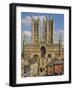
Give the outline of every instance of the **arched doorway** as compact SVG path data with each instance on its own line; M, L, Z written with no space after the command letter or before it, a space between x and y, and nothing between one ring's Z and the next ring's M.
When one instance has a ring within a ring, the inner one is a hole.
M46 52L46 48L43 46L42 45L40 49L41 53L41 57L45 57Z

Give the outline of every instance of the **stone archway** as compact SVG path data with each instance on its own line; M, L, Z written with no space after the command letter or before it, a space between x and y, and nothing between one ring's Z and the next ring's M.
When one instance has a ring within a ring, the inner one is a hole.
M42 58L43 57L45 57L46 52L46 48L43 46L41 46L40 50Z

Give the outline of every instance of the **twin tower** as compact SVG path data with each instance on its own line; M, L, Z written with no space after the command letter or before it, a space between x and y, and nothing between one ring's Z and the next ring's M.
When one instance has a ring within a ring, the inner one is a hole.
M43 20L43 22L41 22L40 18L38 18L35 20L32 16L32 44L37 44L41 42L44 43L48 44L52 44L53 42L53 19L52 18L48 20L48 18L46 16ZM43 23L42 26L42 28L40 28L41 23ZM40 39L41 35L42 37L40 41ZM41 34L40 30L41 31L43 32ZM43 30L41 30L41 29L42 29Z

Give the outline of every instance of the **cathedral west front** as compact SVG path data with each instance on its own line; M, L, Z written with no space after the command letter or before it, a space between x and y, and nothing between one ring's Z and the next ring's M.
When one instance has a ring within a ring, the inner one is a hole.
M41 22L39 17L36 19L35 20L32 16L31 18L32 32L32 43L30 44L24 44L26 42L23 42L23 47L22 60L22 68L21 66L22 74L21 73L22 77L39 76L51 75L55 75L57 73L58 70L59 75L60 74L64 72L63 68L64 52L64 47L61 43L61 40L59 40L59 43L54 43L53 39L54 37L53 38L54 26L54 19L52 18L48 19L46 16L43 20L43 25L42 34L40 28ZM57 67L60 68L59 70L56 69L57 71L54 71L54 68L56 68L55 64L56 66L56 64L60 66ZM61 61L57 60L60 58L61 56L63 60L59 60ZM57 58L58 56L59 58ZM54 60L55 58L56 60ZM53 58L54 56L54 59ZM59 72L60 71L62 72ZM27 72L29 73L26 73Z

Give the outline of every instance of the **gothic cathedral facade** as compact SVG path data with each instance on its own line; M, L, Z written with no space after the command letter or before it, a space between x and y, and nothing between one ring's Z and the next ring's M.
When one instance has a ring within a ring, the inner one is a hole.
M64 53L63 48L64 48L62 44L60 46L62 47L59 48L59 43L55 44L57 43L53 43L53 34L54 30L53 25L54 27L54 21L52 17L49 21L46 16L45 20L44 18L43 21L43 25L42 34L40 30L40 25L41 23L39 18L38 17L36 21L32 16L32 25L31 23L32 27L32 44L26 44L28 45L23 44L24 51L23 49L24 56L27 55L27 56L32 58L34 55L38 55L40 58L41 54L41 48L43 47L44 48L46 52L45 56L48 57L49 55L53 56L51 55L59 55L59 51L62 52L60 54L63 55L63 51Z

